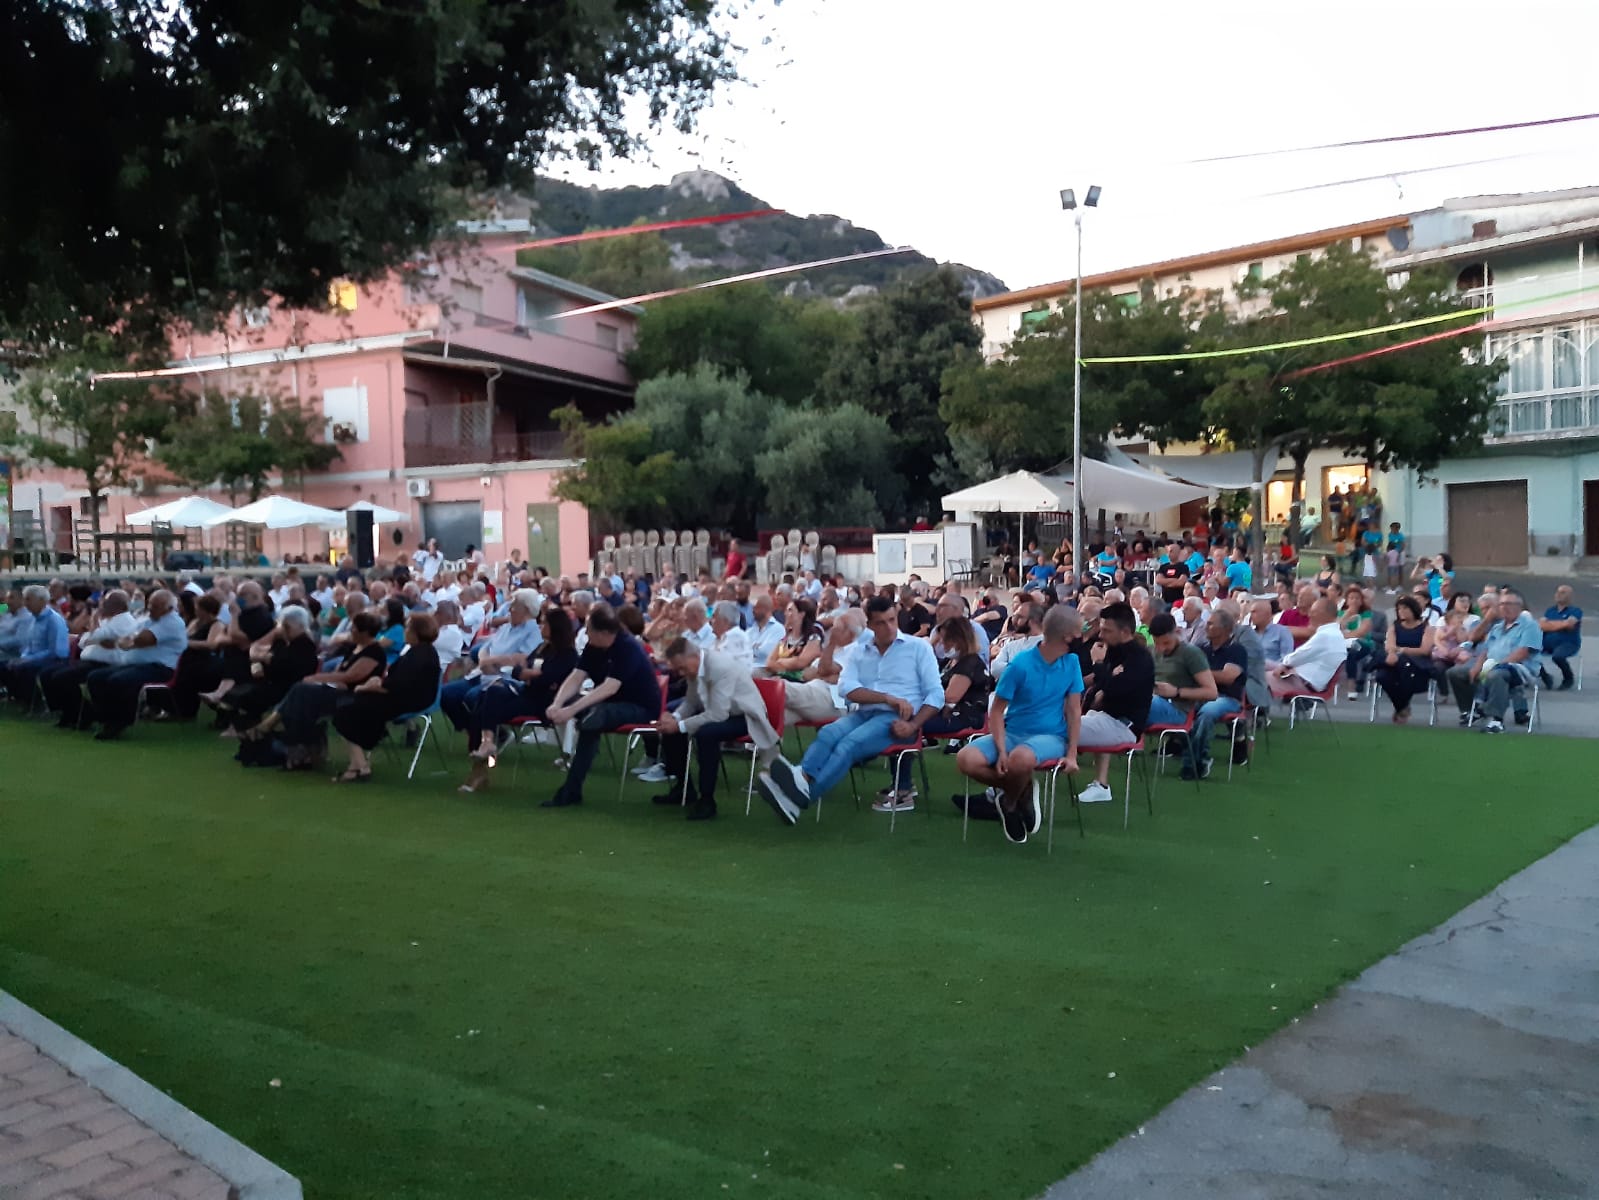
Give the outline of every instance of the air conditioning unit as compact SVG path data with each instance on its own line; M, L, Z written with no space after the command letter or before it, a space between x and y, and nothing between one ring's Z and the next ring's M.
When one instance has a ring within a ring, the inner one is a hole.
M406 484L406 491L409 498L427 498L431 493L431 481L424 478L419 479L407 479Z

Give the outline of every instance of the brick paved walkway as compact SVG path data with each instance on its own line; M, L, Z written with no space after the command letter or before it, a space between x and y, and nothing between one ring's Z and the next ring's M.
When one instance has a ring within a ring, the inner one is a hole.
M224 1200L236 1194L227 1181L192 1158L16 1033L0 1024L0 1197L11 1200Z

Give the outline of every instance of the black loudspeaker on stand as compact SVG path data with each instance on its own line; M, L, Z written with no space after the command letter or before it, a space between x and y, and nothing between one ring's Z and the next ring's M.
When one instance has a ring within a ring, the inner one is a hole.
M374 567L375 563L373 514L369 511L347 511L348 552L352 557L357 568L364 569Z

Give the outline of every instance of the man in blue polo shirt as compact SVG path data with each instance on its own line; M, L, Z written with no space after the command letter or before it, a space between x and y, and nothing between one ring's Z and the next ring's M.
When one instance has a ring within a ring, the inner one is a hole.
M797 766L779 755L756 781L761 795L785 823L795 824L801 812L846 776L853 764L874 758L889 746L920 740L922 726L943 708L945 694L934 653L929 641L900 632L896 604L884 595L866 601L867 631L840 674L837 694L856 707L853 711L823 727Z
M1449 668L1445 674L1460 710L1460 724L1470 725L1472 700L1476 697L1478 713L1486 717L1481 731L1487 733L1503 733L1503 719L1507 708L1515 701L1517 723L1528 722L1526 686L1534 677L1536 664L1530 659L1542 649L1543 634L1536 619L1526 612L1520 592L1507 587L1501 591L1497 614L1481 639L1481 649L1472 661ZM1490 617L1484 617L1482 624L1489 624ZM1475 628L1472 640L1477 641Z
M581 805L583 784L593 763L602 734L624 726L654 723L662 714L662 692L660 680L642 643L624 630L611 607L603 602L593 604L587 619L588 640L575 668L563 681L545 714L547 719L558 726L576 720L577 739L563 786L540 807L556 808ZM592 680L595 685L586 695L580 692L584 681Z
M1038 763L1062 758L1066 772L1075 772L1084 685L1079 661L1069 647L1082 628L1081 618L1074 608L1055 606L1044 617L1042 642L1016 657L998 682L989 710L989 734L972 740L957 756L957 769L978 783L998 790L1001 820L1006 837L1012 842L1024 842L1041 827L1042 816L1034 770Z
M31 701L40 671L69 662L71 647L68 626L60 611L50 603L50 590L36 583L23 589L24 610L31 620L27 625L25 637L19 641L19 649L16 658L0 664L0 687L20 701Z
M1582 645L1581 623L1583 616L1582 610L1571 604L1575 594L1569 585L1561 585L1556 588L1553 606L1548 608L1539 624L1543 633L1543 653L1549 656L1561 673L1562 681L1558 686L1558 690L1570 690L1574 684L1574 677L1568 659L1581 655Z

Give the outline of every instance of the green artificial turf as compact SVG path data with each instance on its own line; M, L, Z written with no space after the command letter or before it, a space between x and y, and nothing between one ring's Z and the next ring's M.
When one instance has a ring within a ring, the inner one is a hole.
M621 805L604 755L581 810L538 811L557 778L543 766L476 798L457 795L454 775L405 779L391 761L367 787L238 768L213 736L193 728L142 726L113 746L5 715L0 733L0 984L303 1179L308 1197L1023 1197L1035 1194L1350 977L1595 820L1589 743L1414 728L1275 729L1253 772L1195 788L1169 775L1124 834L1119 804L1088 809L1086 840L1064 812L1054 852L1005 844L996 825L976 825L967 845L949 801L950 759L933 759L937 803L898 826L836 794L820 822L785 829L767 809L724 798L721 821L689 825L635 783Z

